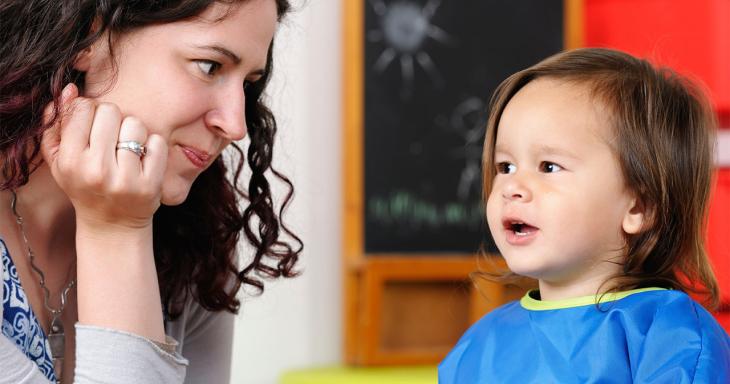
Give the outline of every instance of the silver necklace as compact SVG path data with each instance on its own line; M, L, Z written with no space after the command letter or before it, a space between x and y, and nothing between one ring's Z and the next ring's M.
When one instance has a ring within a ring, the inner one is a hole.
M65 344L65 336L64 327L61 316L66 304L68 292L76 285L76 280L72 279L62 291L60 307L57 309L50 306L50 292L45 283L45 277L43 272L35 263L35 255L30 245L24 229L23 220L22 216L16 210L17 195L15 191L11 190L12 196L11 205L11 209L16 219L26 248L31 267L39 277L39 282L44 294L44 306L51 316L51 322L48 336L53 362L54 369L56 373L57 383L61 383ZM74 261L69 270L69 276L75 264Z

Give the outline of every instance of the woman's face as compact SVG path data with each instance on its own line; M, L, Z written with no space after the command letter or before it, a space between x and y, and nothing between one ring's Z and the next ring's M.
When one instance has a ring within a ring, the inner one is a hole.
M77 61L77 68L86 72L86 81L83 96L116 104L124 116L134 116L144 123L150 133L160 134L167 142L169 153L162 189L162 204L177 205L184 201L195 178L211 164L231 141L243 139L246 135L244 86L261 78L266 64L268 48L272 40L277 24L277 8L274 0L250 0L229 6L215 3L195 19L145 27L120 36L113 44L115 68L111 67L111 57L104 36Z

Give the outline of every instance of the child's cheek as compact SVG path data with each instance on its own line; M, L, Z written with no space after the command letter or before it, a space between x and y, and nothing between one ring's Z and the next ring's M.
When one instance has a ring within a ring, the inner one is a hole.
M493 188L487 200L486 209L486 213L489 229L493 237L500 230L501 222L501 213L499 205L499 194L496 188Z

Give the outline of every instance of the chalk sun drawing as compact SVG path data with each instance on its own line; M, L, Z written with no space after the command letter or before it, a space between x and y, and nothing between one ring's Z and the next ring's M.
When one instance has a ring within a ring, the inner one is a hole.
M429 54L423 48L424 43L429 38L447 45L451 40L449 35L443 30L435 25L431 21L440 5L441 0L430 0L422 6L415 2L406 0L399 0L387 4L382 0L371 0L369 1L380 22L380 29L368 31L368 40L372 42L383 42L386 46L374 64L374 69L381 74L392 63L396 60L400 62L402 82L401 96L409 97L412 93L416 62L426 72L432 83L436 86L441 86L443 81L436 65Z

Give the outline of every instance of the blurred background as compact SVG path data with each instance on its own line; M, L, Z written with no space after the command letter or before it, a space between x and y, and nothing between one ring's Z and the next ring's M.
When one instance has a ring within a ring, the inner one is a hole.
M275 73L267 94L280 126L274 164L296 185L296 196L284 219L305 242L298 278L268 283L262 297L242 295L243 305L236 324L232 383L274 384L331 383L435 383L435 366L470 324L492 308L521 294L521 290L469 282L469 271L500 266L483 220L480 202L480 159L487 102L495 86L505 77L567 47L602 46L618 48L661 65L667 65L701 83L711 98L721 126L718 142L718 177L711 208L708 236L709 249L723 292L724 311L730 307L730 224L730 0L293 0L295 9L282 24L276 38ZM729 314L720 311L717 318L730 330ZM487 255L476 257L481 248Z

